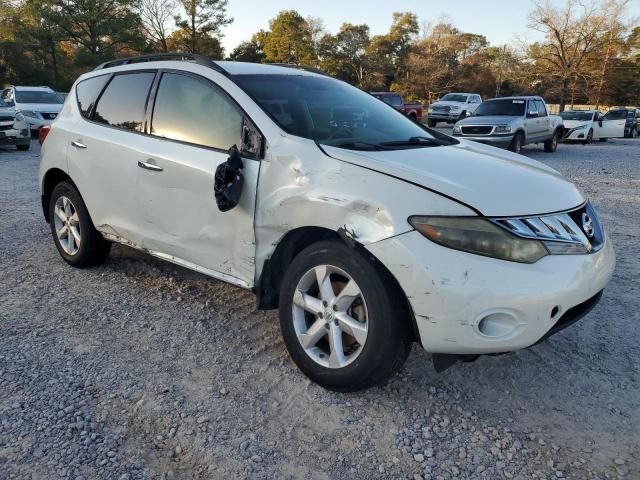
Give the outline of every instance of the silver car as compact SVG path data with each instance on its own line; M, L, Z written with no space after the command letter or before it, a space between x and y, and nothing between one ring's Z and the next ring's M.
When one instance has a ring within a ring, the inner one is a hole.
M18 111L22 113L33 131L38 131L43 125L48 125L56 118L60 111L64 102L62 98L55 91L48 87L14 86L10 86L2 91L2 99L10 106L14 107Z

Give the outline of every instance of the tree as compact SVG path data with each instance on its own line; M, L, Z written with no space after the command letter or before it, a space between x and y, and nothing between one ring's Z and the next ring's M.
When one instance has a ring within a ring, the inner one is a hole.
M207 57L213 60L222 60L224 57L224 49L220 41L217 37L209 35L202 35L198 37L197 44L197 48L193 50L192 37L188 31L184 29L180 29L171 33L167 39L167 43L169 51L198 53Z
M590 68L594 63L605 64L599 73L603 78L606 71L606 65L613 55L611 46L626 29L623 24L624 10L629 0L606 0L600 5L583 3L582 0L566 0L563 9L558 9L548 0L539 0L529 18L529 27L544 34L546 38L544 42L535 43L529 47L529 55L535 66L539 76L552 77L558 90L560 111L563 111L572 91L580 84L588 81L599 74Z
M264 51L262 49L254 34L252 40L243 42L238 45L229 56L229 60L256 63L261 63L265 57Z
M135 0L32 0L31 6L38 11L44 24L55 25L60 29L63 40L67 40L81 47L76 61L84 65L92 65L102 60L112 58L120 52L127 50L140 51L144 48L144 39L142 26L139 15L133 10Z
M291 10L286 10L280 12L275 18L270 21L270 30L266 32L258 32L258 39L262 44L267 62L284 63L290 63L315 66L316 58L310 27L308 23L298 12Z
M333 76L357 85L361 85L366 75L366 50L370 42L369 29L368 25L355 25L344 22L336 35L326 34L319 40L318 53L320 60L320 67L326 72Z
M154 49L166 52L168 51L168 45L167 41L176 13L178 6L175 0L140 0L139 7L139 12L147 37L151 42Z
M205 50L210 50L215 46L216 40L218 45L220 44L219 39L223 27L233 23L233 18L226 17L226 8L229 0L181 0L186 18L183 18L182 15L176 16L176 24L181 31L174 36L180 49L193 53L205 53Z

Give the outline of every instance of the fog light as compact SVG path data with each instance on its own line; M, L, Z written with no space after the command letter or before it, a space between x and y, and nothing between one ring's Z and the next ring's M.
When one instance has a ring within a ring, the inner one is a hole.
M513 315L506 313L501 312L490 314L482 318L478 324L478 330L484 335L488 337L497 338L506 336L512 333L517 328L518 324L517 320Z

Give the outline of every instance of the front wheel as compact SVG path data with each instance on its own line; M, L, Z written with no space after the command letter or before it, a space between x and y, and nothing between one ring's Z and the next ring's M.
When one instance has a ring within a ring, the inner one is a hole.
M96 265L103 262L108 256L111 246L95 228L84 203L79 193L73 185L67 182L61 182L54 188L49 200L49 218L52 235L57 249L63 259L72 266L80 268Z
M281 285L279 312L281 329L285 344L294 362L311 380L328 389L343 392L360 390L383 383L402 367L410 351L412 340L407 306L390 275L360 251L350 248L338 241L323 241L310 246L294 258Z
M508 150L509 150L515 153L520 153L522 147L524 143L524 137L522 133L523 132L517 132L513 138L508 148Z
M428 121L428 126L432 128L436 127L438 121L430 119Z
M591 144L593 140L593 129L589 129L586 139L583 143L586 145L589 144Z
M560 131L556 130L553 135L550 139L544 142L544 151L548 153L552 153L556 151L559 142L560 136Z

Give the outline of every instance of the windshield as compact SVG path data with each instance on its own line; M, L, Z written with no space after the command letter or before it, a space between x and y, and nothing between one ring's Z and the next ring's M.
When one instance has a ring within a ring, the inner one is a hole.
M465 103L466 102L468 97L465 95L450 93L444 96L439 100L444 101L448 101Z
M410 120L390 106L370 95L344 82L327 77L300 75L233 75L234 81L250 95L258 104L287 133L316 141L322 144L354 150L384 150L423 147L457 142L449 137L437 134L438 140L429 131Z
M19 91L15 91L16 103L35 104L62 104L63 102L58 95L52 92L40 91Z
M563 120L587 121L591 121L593 117L593 112L568 111L565 111L560 114Z
M473 116L522 116L525 112L525 105L526 103L524 99L502 99L498 100L491 100L483 102L475 111Z
M627 115L627 119L634 119L635 117L635 112L631 111L628 111Z

